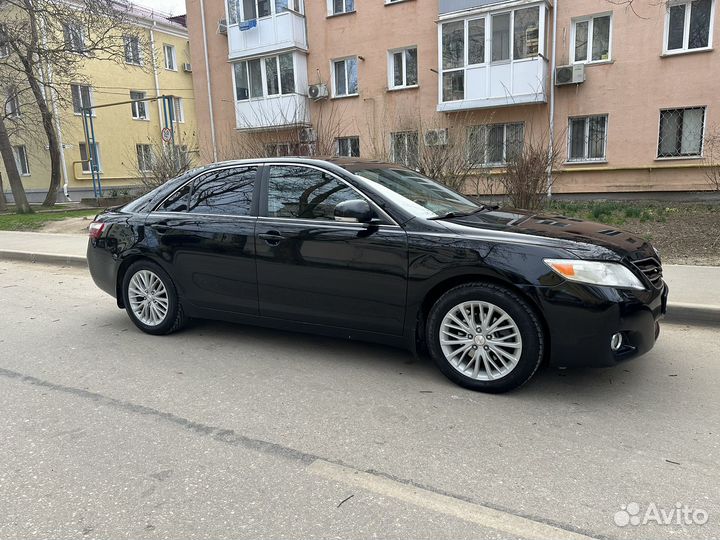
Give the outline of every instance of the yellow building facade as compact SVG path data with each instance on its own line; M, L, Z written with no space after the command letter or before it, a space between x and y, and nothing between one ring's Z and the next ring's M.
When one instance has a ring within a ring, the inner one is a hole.
M61 187L57 201L76 200L94 195L90 159L80 107L95 106L92 118L97 150L100 180L104 195L122 195L141 183L142 178L151 174L150 156L163 148L162 129L171 123L175 144L180 152L187 152L191 161L197 161L196 122L190 51L187 31L181 18L171 19L153 12L135 8L134 15L145 41L141 44L125 43L125 62L119 63L89 58L83 64L83 80L60 86L58 90L68 92L62 101L69 105L61 109L59 101L52 104L56 118L56 126L62 146ZM45 136L41 132L21 141L13 141L16 158L28 199L32 202L41 202L47 192L50 180L50 161ZM167 100L151 100L159 96L173 96L173 115L169 117ZM8 197L9 186L5 180L4 188ZM0 162L0 172L7 178Z

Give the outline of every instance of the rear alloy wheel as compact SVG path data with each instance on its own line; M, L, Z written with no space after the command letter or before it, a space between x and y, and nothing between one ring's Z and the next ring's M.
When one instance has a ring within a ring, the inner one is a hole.
M432 308L428 324L428 342L431 354L441 371L453 381L470 389L494 393L507 391L522 385L535 373L543 358L543 332L536 315L526 302L512 291L490 284L474 283L457 287L444 294Z
M157 265L149 261L140 261L130 266L125 274L123 282L123 292L126 309L131 319L137 327L147 333L157 335L168 334L178 329L183 323L184 318L174 285L168 274Z

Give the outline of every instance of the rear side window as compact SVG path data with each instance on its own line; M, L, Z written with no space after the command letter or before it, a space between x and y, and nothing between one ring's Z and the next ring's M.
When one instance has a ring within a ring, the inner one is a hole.
M184 186L175 192L162 203L156 210L166 212L183 212L187 211L191 183L189 182Z
M337 204L344 201L361 198L352 188L328 174L313 168L298 166L272 166L268 187L268 216L272 217L325 220L334 221L334 209Z
M250 215L257 171L257 167L243 167L218 170L201 176L194 180L188 211L192 213L205 214L243 216Z

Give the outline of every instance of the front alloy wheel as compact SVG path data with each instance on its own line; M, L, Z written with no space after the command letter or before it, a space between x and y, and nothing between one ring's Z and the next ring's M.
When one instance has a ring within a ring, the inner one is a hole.
M470 283L455 287L441 296L431 309L426 326L427 333L426 338L430 354L441 371L450 379L460 385L475 390L494 393L504 392L519 387L532 377L541 364L544 356L544 333L538 316L533 308L514 291L494 284L480 283Z

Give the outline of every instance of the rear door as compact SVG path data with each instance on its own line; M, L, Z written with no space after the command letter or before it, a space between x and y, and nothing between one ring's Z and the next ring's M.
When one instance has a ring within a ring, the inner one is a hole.
M258 302L254 237L257 219L256 188L259 167L255 166L240 167L236 166L214 170L200 175L170 196L147 218L148 244L155 243L160 260L174 279L183 300L202 308L249 314L258 314Z
M397 335L402 334L406 299L407 243L405 232L376 209L382 222L372 226L355 223L343 223L334 221L334 207L340 202L365 197L339 177L316 167L292 164L274 165L266 166L261 199L261 214L256 231L256 245L260 310L262 316Z

